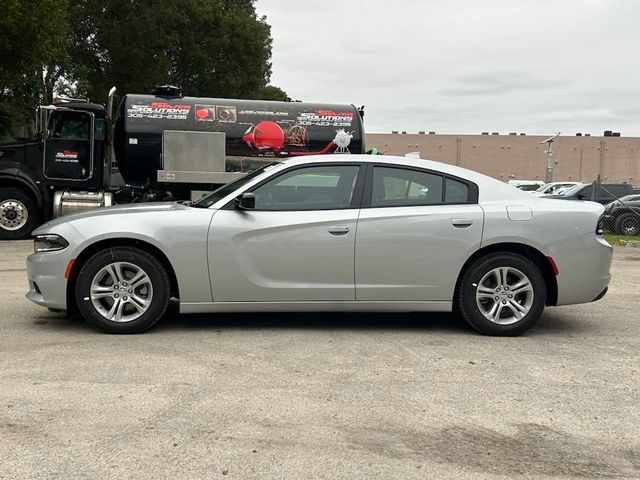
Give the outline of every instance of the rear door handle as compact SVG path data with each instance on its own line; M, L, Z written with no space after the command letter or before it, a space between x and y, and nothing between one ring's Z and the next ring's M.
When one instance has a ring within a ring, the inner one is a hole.
M334 226L330 226L328 229L329 233L336 236L345 235L349 232L349 228L348 226L340 225L336 225Z
M465 228L470 226L474 223L472 219L453 219L451 222L454 227L461 228Z

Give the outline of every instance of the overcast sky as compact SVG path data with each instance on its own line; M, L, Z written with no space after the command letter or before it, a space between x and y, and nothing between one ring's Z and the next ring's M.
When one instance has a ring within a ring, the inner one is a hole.
M479 133L483 131L573 134L584 131L600 136L604 130L620 131L624 136L640 136L640 0L313 0L257 0L257 10L272 25L273 49L273 85L281 86L295 100L366 105L365 127L368 132L433 130L439 133Z

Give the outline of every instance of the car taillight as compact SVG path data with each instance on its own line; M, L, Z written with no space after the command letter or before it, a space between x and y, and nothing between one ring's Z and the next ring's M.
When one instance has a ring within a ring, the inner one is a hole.
M601 216L598 221L596 228L596 232L595 230L596 235L601 236L604 234L604 220L603 216Z

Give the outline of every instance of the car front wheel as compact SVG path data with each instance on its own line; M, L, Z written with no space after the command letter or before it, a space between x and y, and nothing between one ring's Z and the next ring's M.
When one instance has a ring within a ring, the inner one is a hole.
M461 280L457 301L458 309L465 320L474 328L483 334L507 336L519 335L529 329L537 322L543 311L546 303L546 287L543 275L535 264L523 256L508 252L488 254L476 260L466 270Z
M146 251L130 247L114 247L97 253L84 264L79 272L76 287L76 299L79 311L88 323L104 332L118 334L141 333L147 330L160 320L165 313L169 302L170 292L169 278L165 269L159 261Z
M632 213L625 213L619 217L616 221L615 226L617 232L623 235L635 236L640 234L640 215Z

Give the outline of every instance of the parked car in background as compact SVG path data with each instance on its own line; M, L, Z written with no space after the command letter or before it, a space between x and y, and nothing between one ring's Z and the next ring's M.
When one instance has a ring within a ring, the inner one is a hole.
M581 182L572 182L567 181L563 182L553 182L547 183L543 185L536 190L531 193L536 196L558 194L561 190L581 184Z
M544 182L536 180L508 180L508 184L513 186L521 190L526 191L534 191L543 186Z
M593 201L606 205L626 195L633 193L633 188L630 184L622 183L603 183L600 186ZM543 198L551 198L565 200L592 200L593 184L579 184L562 191L560 194L543 196Z
M561 187L554 191L553 195L560 195L562 194L569 189L574 187L576 185L571 185L573 186ZM544 196L542 195L537 195L540 196Z
M46 307L80 312L91 325L110 333L145 332L165 314L171 296L179 299L181 313L284 311L458 311L469 324L486 335L517 335L534 326L546 306L582 303L598 300L606 293L613 252L598 226L604 207L593 203L545 200L517 190L500 181L460 167L425 160L387 156L330 155L320 159L309 157L275 162L238 179L194 203L152 203L110 207L62 217L40 226L35 232L34 253L27 259L28 299Z
M640 194L633 194L625 196L606 205L603 219L605 227L614 233L618 234L635 236L640 234Z

